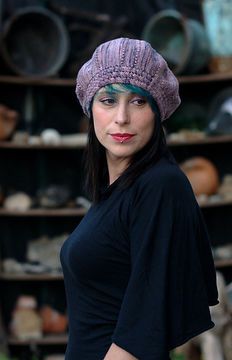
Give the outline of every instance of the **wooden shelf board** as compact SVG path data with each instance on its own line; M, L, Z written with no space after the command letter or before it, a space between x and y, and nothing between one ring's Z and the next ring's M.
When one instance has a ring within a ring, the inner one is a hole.
M28 77L9 75L0 75L0 83L5 84L16 84L20 85L47 86L69 86L74 87L75 85L75 79L71 78L54 78L32 77Z
M15 211L17 210L12 211L2 208L0 208L0 216L13 217L68 217L83 216L86 214L87 210L83 208L72 209L66 208L68 209L62 208L64 209L30 209L26 211ZM203 208L211 208L215 207L228 206L232 205L232 200L220 200L216 201L210 201L198 202L200 207Z
M226 260L217 260L213 261L215 262L215 267L218 268L228 267L232 266L232 259L228 259Z
M63 274L11 274L1 273L0 276L0 280L5 281L63 281ZM228 267L232 266L232 259L228 259L226 260L215 260L215 267L218 268Z
M210 144L223 143L232 142L232 135L220 135L216 136L208 136L204 138L200 139L193 140L182 140L184 141L167 139L167 142L169 146L178 146L201 145L201 144L205 145Z
M0 216L5 216L22 217L26 216L27 217L44 217L42 216L49 217L63 217L68 216L66 217L74 216L72 217L79 216L83 216L87 213L86 209L82 208L72 208L52 209L30 209L26 211L14 211L1 208L0 209Z
M232 199L229 200L223 199L222 200L212 201L201 202L201 201L198 202L200 207L203 208L219 207L223 206L227 206L232 205Z
M69 149L73 150L78 149L84 149L86 145L85 143L81 143L78 145L51 145L33 144L35 145L24 143L26 144L19 144L12 141L0 141L0 148L13 149L29 149L27 150L39 149L44 150L42 149L49 150L62 150Z
M15 274L1 273L0 276L0 280L11 281L59 281L63 280L63 274L54 274L50 273L38 274Z
M15 143L12 141L0 141L0 148L13 149L25 149L29 150L38 149L44 150L42 149L49 150L62 150L69 149L73 150L78 149L84 149L86 145L85 143L80 143L80 145L49 145L35 144L36 145L29 144L19 144ZM182 140L184 141L167 139L167 142L169 146L180 146L199 145L204 144L202 145L221 143L225 143L232 142L232 135L223 135L219 136L216 136L206 137L202 139L190 140Z
M68 336L67 334L62 334L64 335L49 335L45 336L40 339L22 340L16 338L12 336L9 336L7 340L8 344L10 345L14 345L18 346L18 345L22 346L33 345L65 345L67 344Z
M206 82L227 81L232 80L232 72L227 72L229 73L214 73L204 74L185 76L179 76L178 79L180 84L202 83Z

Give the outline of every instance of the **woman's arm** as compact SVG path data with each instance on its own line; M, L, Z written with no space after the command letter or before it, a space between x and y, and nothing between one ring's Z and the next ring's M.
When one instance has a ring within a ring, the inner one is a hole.
M115 344L113 343L110 347L105 357L104 356L104 360L138 360L138 359L126 351Z

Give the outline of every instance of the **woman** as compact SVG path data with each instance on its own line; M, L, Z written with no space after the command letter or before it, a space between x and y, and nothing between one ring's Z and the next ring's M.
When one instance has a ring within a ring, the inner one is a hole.
M164 59L145 41L125 38L119 38L100 45L95 51L91 59L78 72L76 93L84 112L90 117L86 183L94 202L87 214L65 243L60 254L64 273L69 319L69 339L65 360L167 360L171 349L213 326L208 307L218 303L214 268L210 246L205 226L189 182L180 170L167 149L161 123L173 113L180 103L178 83Z

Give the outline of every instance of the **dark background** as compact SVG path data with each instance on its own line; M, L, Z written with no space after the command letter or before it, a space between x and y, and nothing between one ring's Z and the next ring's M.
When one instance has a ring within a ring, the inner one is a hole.
M55 0L53 3L82 10L94 11L96 12L109 14L115 17L122 15L126 15L129 20L127 30L135 35L139 36L145 23L150 17L150 16L158 11L168 8L176 9L188 17L200 20L201 18L201 9L200 0L170 0L166 1L158 0L116 0L118 1L108 0ZM2 2L2 19L3 21L17 8L24 6L40 5L47 6L49 5L49 1L29 0L1 0L0 5Z

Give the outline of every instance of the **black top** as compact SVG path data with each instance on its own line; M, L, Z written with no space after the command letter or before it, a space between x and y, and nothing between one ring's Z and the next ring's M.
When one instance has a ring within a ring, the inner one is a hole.
M201 213L188 180L177 165L166 159L161 159L158 163L138 177L134 183L126 190L120 190L117 179L102 195L101 201L96 205L92 206L86 215L64 244L61 251L61 260L64 274L69 320L69 338L65 360L102 360L113 342L133 355L140 360L167 360L169 350L183 343L202 332L213 327L208 306L218 304L215 271L208 237Z

